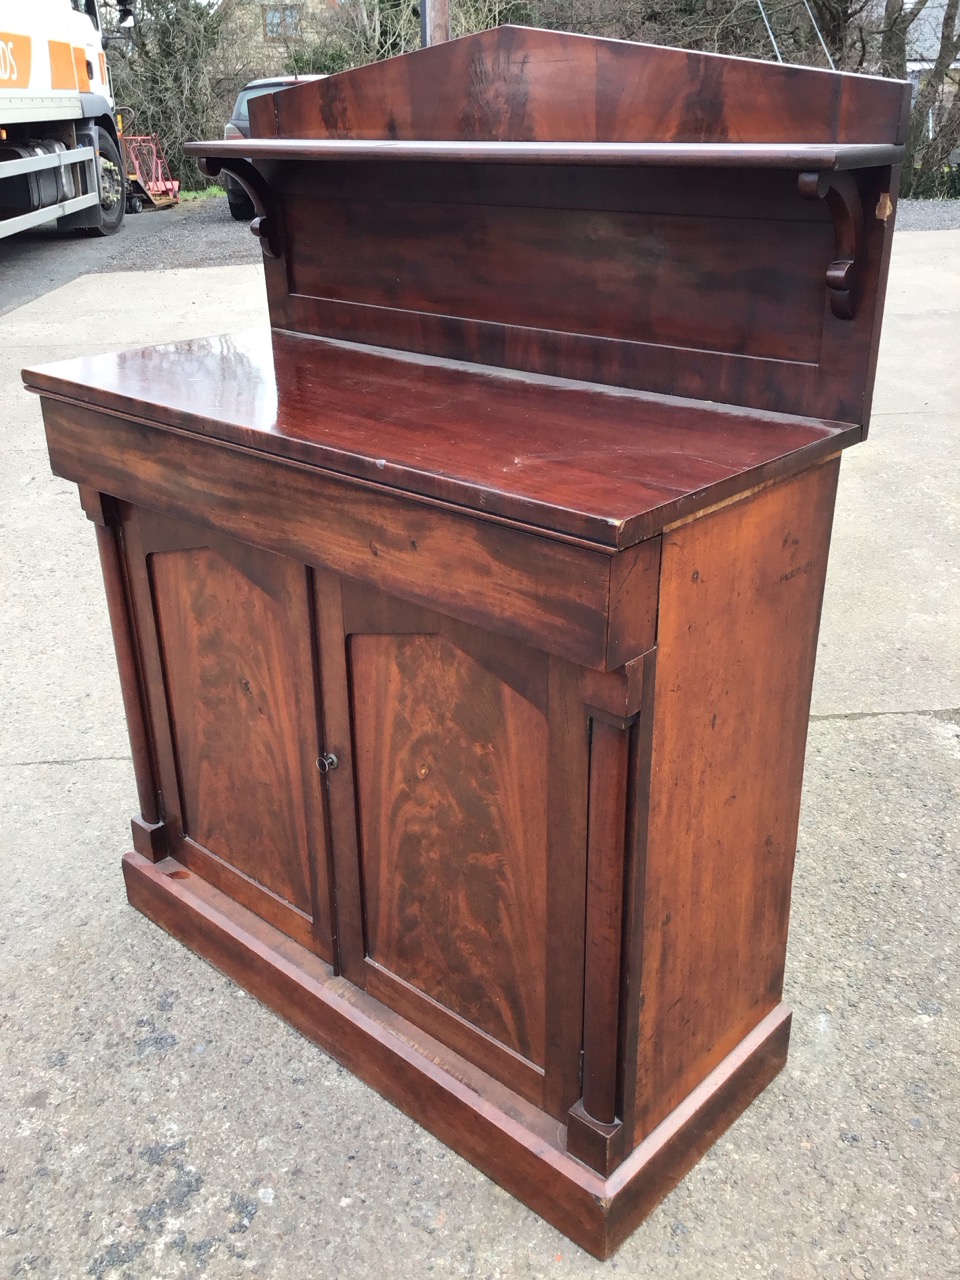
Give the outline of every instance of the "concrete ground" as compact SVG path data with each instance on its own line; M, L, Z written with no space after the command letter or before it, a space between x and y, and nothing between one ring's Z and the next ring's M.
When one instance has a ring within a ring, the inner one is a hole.
M256 320L264 308L258 267L84 277L0 318L2 584L0 718L2 909L0 913L0 1276L145 1280L190 1276L315 1280L337 1277L649 1277L944 1280L959 1276L958 796L960 777L960 231L901 233L896 248L871 439L844 461L811 727L787 981L796 1016L788 1068L608 1264L597 1263L125 904L118 866L136 800L93 535L70 486L49 475L36 401L19 390L19 366L91 350L214 332ZM108 317L83 333L82 316Z

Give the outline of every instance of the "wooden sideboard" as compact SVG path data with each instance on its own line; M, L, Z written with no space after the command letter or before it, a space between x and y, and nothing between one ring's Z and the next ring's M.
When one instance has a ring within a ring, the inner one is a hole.
M41 400L53 470L76 482L98 536L140 796L124 870L130 902L266 1003L585 1248L607 1257L784 1064L791 1016L781 997L807 720L840 451L866 434L909 93L901 83L507 27L256 99L251 141L191 144L208 173L232 172L255 201L270 306L271 328L61 363L24 373Z

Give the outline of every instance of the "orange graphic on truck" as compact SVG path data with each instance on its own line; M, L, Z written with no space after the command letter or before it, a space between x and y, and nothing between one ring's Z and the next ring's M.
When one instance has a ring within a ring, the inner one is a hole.
M25 87L29 84L31 67L31 41L30 37L0 31L0 85L7 87Z

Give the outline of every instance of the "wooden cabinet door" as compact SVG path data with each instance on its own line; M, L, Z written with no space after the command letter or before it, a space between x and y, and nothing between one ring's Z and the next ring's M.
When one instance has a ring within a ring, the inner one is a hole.
M172 855L230 896L333 964L333 948L323 783L317 768L320 711L315 674L314 618L311 572L300 564L190 524L124 506L121 526L126 566L144 672L164 820Z
M319 633L328 750L337 756L338 768L328 779L337 883L341 962L347 978L535 1104L561 1117L577 1097L582 1015L585 825L588 750L586 719L577 704L574 667L534 650L328 574L317 574Z

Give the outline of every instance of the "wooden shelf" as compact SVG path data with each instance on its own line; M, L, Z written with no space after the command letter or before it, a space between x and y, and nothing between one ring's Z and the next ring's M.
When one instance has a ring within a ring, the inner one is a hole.
M904 154L903 146L882 144L694 143L623 142L414 141L375 139L238 139L190 142L184 146L185 154L227 162L239 158L258 160L364 161L373 159L398 161L472 163L708 167L832 171L900 164Z

